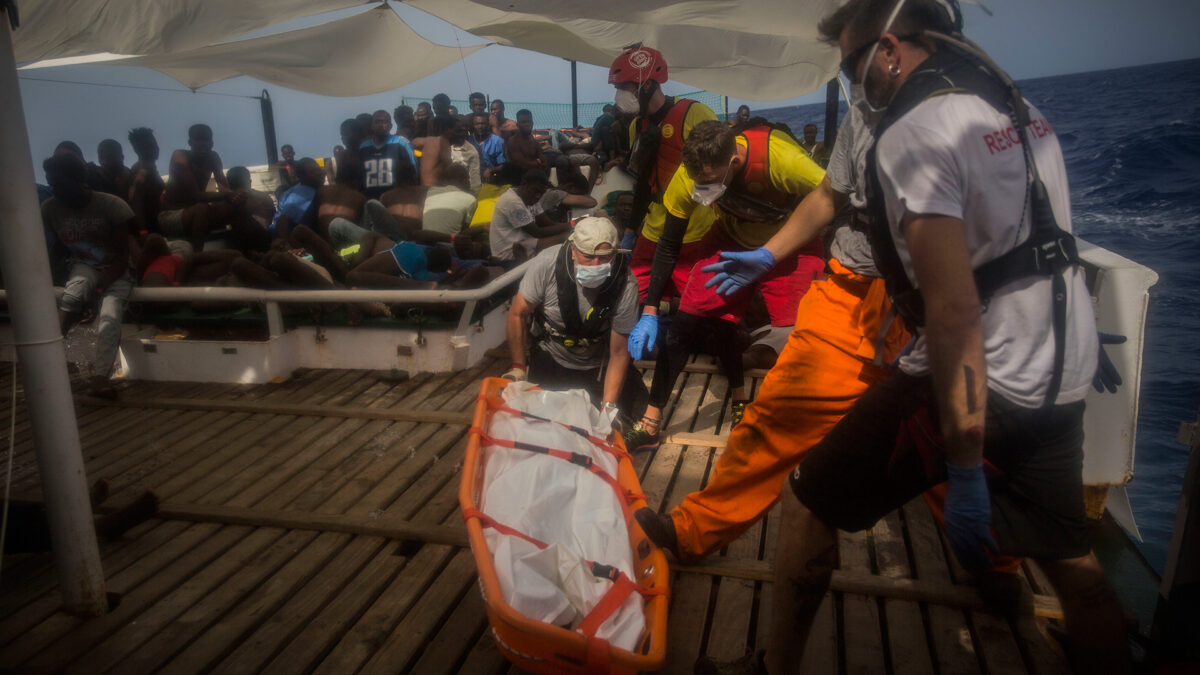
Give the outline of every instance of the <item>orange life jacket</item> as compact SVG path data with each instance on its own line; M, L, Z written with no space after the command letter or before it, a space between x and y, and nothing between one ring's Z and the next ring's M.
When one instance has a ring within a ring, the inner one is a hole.
M654 172L649 176L649 184L653 194L665 191L682 161L682 150L684 141L683 126L688 112L695 101L690 99L676 99L660 123L661 139L658 146ZM640 131L645 131L651 122L646 118L642 118Z

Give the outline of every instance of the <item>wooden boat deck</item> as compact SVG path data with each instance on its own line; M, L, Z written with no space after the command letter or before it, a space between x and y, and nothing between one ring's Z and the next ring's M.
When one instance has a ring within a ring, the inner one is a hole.
M163 500L160 516L101 546L108 590L121 596L113 612L86 620L62 612L49 553L6 555L0 583L0 669L21 672L327 672L504 673L512 670L492 643L456 503L468 422L481 377L503 373L508 362L491 359L469 371L399 380L369 371L307 371L279 384L241 385L131 382L115 404L80 398L77 411L89 479L106 478L112 487L106 506L123 504L150 488ZM1046 620L1029 614L1014 621L983 611L947 551L927 508L918 500L884 520L872 532L841 536L841 567L819 616L806 658L811 672L1059 673L1067 671L1059 648L1044 636ZM688 673L699 653L730 660L763 645L769 610L770 570L779 524L775 513L702 567L674 574L667 670ZM666 509L706 482L727 425L726 382L699 362L684 373L666 429L672 440L636 461L648 501ZM24 410L17 417L14 495L37 498L39 479ZM1037 594L1050 593L1039 571L1028 563L1023 575ZM1035 595L1039 615L1054 615L1054 598ZM0 397L12 388L9 368L0 368Z

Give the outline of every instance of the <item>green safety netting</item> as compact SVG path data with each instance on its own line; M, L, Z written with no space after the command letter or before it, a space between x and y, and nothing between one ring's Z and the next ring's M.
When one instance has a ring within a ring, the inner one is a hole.
M527 109L532 112L535 129L557 129L572 127L572 106L568 103L547 103L511 101L504 99L505 115L514 118L518 110ZM721 119L725 118L725 100L722 95L701 90L676 95L677 98L689 98L708 105ZM603 106L611 103L611 101L593 103L578 103L578 120L581 127L590 128L595 120L601 115ZM421 102L431 102L431 98L404 96L401 101L404 105L415 107ZM451 104L458 110L459 114L466 114L469 110L467 99L452 99Z

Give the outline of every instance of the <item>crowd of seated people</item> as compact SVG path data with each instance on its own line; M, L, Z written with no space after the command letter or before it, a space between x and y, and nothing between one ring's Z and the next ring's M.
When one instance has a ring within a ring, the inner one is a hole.
M104 250L128 258L128 265L106 259L106 264L128 270L131 283L147 286L244 286L268 289L314 289L475 287L569 237L572 215L596 212L609 216L617 227L624 251L631 248L640 224L631 220L633 193L613 193L601 208L590 194L609 169L629 161L631 117L608 104L590 129L537 130L533 113L526 108L507 118L503 101L473 91L461 116L443 93L417 105L359 114L340 123L339 142L330 159L297 158L293 145L282 145L280 158L255 184L247 167L224 167L210 126L200 123L189 126L185 146L171 151L164 167L154 130L136 127L127 134L136 161L126 168L122 143L110 138L99 143L96 163L88 163L81 148L69 140L59 144L52 159L68 155L77 160L59 174L84 166L82 191L108 194L129 212L117 212L107 201L108 221L85 231L45 224L57 284L69 284L81 249ZM101 283L94 301L83 300L63 309L73 317L99 315L98 303L111 283ZM389 313L386 306L365 303L346 308L348 317ZM44 203L67 178L53 177L47 165L50 188L40 187ZM128 239L122 253L110 244L117 237ZM222 307L215 303L193 303L195 310Z

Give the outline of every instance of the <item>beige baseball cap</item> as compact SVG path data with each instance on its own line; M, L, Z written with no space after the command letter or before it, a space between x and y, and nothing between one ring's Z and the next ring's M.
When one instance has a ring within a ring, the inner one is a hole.
M608 254L616 252L619 241L617 229L610 219L604 217L591 216L583 218L576 222L573 233L569 240L579 252L588 255ZM609 250L597 252L597 249L605 244L609 245Z

